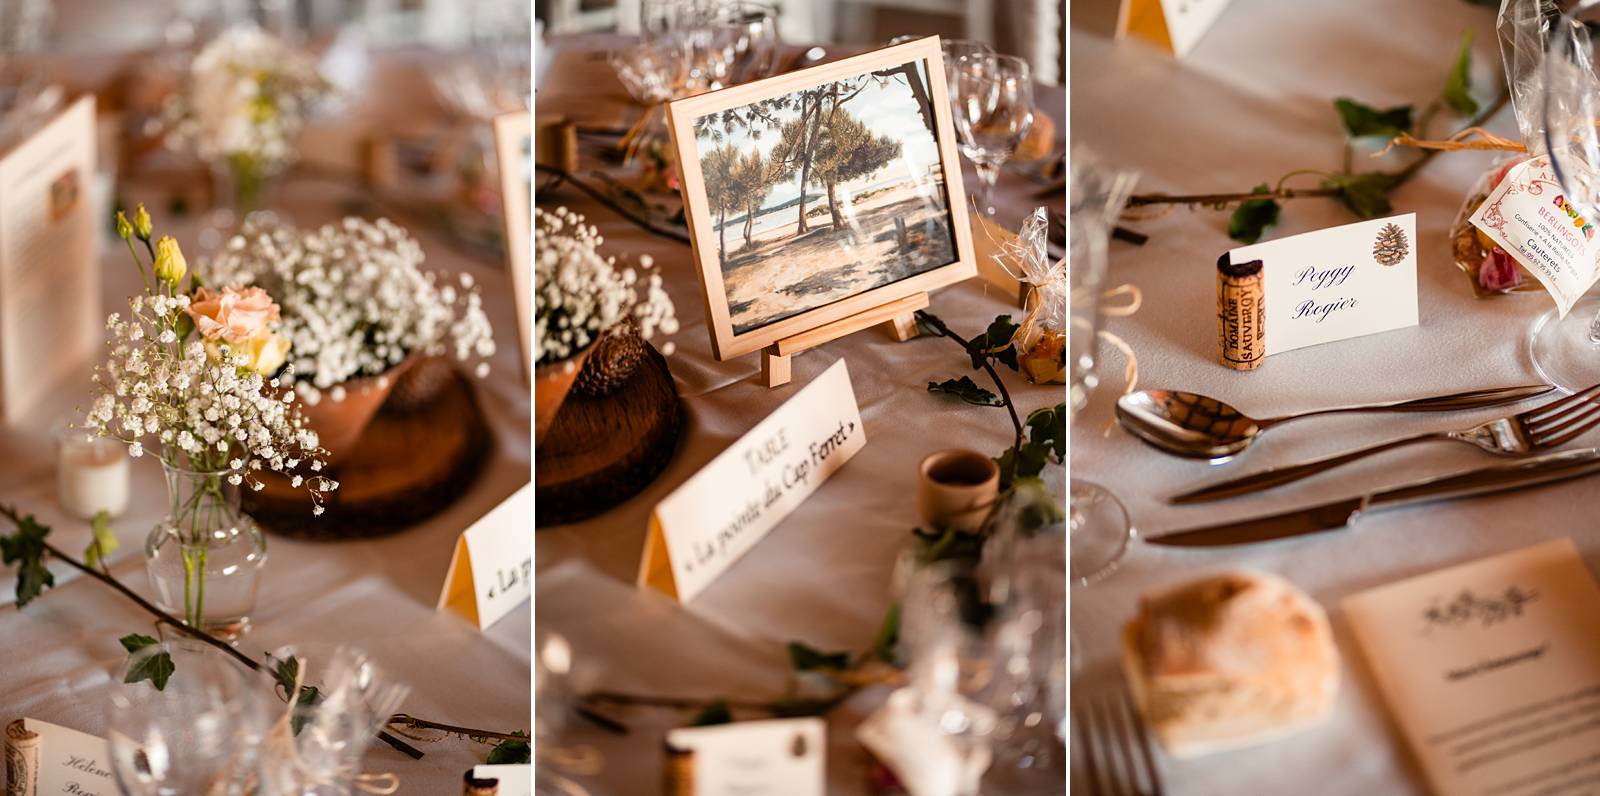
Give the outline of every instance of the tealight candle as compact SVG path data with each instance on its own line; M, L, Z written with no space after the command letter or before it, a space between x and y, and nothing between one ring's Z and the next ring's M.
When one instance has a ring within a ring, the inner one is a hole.
M128 507L130 490L129 459L126 449L120 442L102 437L89 437L82 430L64 429L58 435L58 499L64 511L83 519L92 519L100 510L116 517Z

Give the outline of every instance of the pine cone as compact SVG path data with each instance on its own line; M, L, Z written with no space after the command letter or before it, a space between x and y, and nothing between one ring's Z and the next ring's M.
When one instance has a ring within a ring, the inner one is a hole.
M637 328L631 321L607 330L596 343L573 384L572 391L586 397L597 398L609 395L628 381L636 370L644 355L645 343Z

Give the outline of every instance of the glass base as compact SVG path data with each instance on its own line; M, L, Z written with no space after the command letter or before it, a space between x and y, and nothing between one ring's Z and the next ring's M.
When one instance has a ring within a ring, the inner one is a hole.
M1581 298L1563 319L1552 309L1535 320L1530 331L1529 351L1535 369L1544 380L1570 394L1600 383L1600 340L1591 338L1600 310L1600 297Z
M1073 479L1070 484L1070 576L1077 585L1086 585L1109 574L1121 560L1135 531L1125 508L1115 496L1103 487L1090 482Z

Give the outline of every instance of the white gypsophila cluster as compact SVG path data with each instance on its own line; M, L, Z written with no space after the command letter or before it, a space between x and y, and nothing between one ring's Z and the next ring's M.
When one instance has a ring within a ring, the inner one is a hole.
M294 144L310 107L331 92L310 58L271 35L251 26L227 29L193 59L186 92L171 98L164 111L167 146L174 149L193 148L201 159L211 164L238 157L248 158L253 168L263 175L276 174L296 159Z
M602 256L597 249L605 242L595 227L585 225L583 216L560 206L552 213L535 208L535 276L536 310L534 341L538 364L562 361L582 350L606 330L631 319L646 340L658 331L669 336L679 329L674 307L648 254L639 256L639 270L625 266L619 267L614 256ZM669 341L661 350L670 356L673 347Z
M215 257L199 266L205 283L263 287L281 307L281 332L290 342L291 375L284 377L310 403L321 401L323 390L336 400L342 396L341 384L356 377L380 376L415 351L428 355L449 354L462 362L479 359L474 371L480 378L488 374L487 358L496 352L492 331L473 277L463 272L454 281L422 268L424 255L419 244L402 228L385 218L372 222L352 217L304 233L286 225L250 221Z
M123 441L132 457L141 457L148 447L168 464L206 472L228 472L228 482L258 490L264 486L257 474L264 470L282 473L311 494L315 514L321 514L324 496L339 484L317 473L323 469L325 453L319 446L316 432L306 426L294 402L295 396L276 378L270 379L247 369L248 358L211 354L199 340L179 341L176 320L190 304L189 296L153 294L130 297L131 317L126 320L114 312L107 321L109 359L93 376L95 399L83 426L86 431ZM295 472L303 465L314 474L308 478Z

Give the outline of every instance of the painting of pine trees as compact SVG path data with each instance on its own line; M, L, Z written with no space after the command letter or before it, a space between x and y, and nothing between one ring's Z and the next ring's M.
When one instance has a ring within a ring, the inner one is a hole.
M799 313L951 263L956 258L945 185L929 97L925 62L916 61L701 116L694 120L695 139L713 227L716 249L735 333L743 333Z

